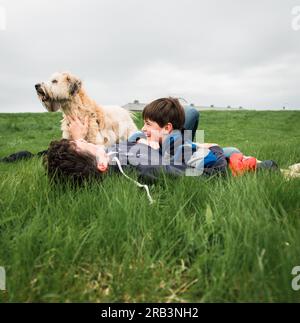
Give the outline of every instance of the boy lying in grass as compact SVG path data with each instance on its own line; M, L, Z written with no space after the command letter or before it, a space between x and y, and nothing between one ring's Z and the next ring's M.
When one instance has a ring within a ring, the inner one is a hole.
M245 156L235 148L222 148L215 144L196 144L192 142L198 125L198 112L194 109L190 108L189 114L186 114L178 100L173 98L162 98L154 101L145 107L143 113L144 125L142 132L138 132L127 141L107 148L91 144L83 140L87 130L87 125L75 118L70 119L70 131L74 140L68 140L52 141L44 160L49 176L57 178L69 179L74 182L79 183L92 178L101 179L108 174L115 171L123 173L127 177L122 168L135 169L144 182L152 182L156 180L161 172L175 176L187 174L187 170L197 170L191 175L226 175L228 165L233 175L240 175L247 171L253 171L261 168L278 169L277 165L272 161L259 162L256 158ZM185 115L188 115L189 122L185 126L189 130L187 134L184 132Z

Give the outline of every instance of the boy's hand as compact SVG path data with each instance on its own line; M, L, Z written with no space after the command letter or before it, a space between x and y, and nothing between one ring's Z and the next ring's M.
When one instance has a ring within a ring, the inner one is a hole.
M158 142L154 141L150 141L146 139L142 138L138 140L138 144L139 143L145 144L153 148L154 149L159 149L160 147Z
M67 118L69 122L69 127L70 137L74 140L83 139L86 137L88 130L88 116L85 117L84 123L82 123L80 119L76 116L68 116Z

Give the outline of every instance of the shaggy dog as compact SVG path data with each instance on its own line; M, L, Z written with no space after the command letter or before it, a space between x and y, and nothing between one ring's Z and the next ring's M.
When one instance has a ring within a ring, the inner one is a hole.
M81 80L75 76L69 73L56 73L51 77L50 81L37 84L35 86L38 96L45 108L50 112L54 112L60 109L63 113L63 118L61 127L64 139L71 139L68 127L68 121L67 116L71 115L79 117L82 122L88 115L88 133L85 139L91 143L107 146L111 145L122 140L126 140L131 134L137 131L137 128L133 121L131 113L120 107L116 106L109 108L100 107L93 100L89 98L82 86Z

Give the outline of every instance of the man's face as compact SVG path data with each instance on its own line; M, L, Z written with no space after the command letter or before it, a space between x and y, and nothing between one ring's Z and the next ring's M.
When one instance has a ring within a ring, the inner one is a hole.
M173 129L173 127L171 123L168 123L166 126L160 127L159 124L154 121L152 121L148 119L144 120L144 125L142 129L143 133L144 132L147 137L148 141L159 142L160 144L163 140L164 136L168 135Z
M108 167L109 158L106 153L103 147L102 146L98 146L91 143L89 143L83 140L76 140L75 142L74 140L76 152L77 151L81 153L85 153L87 152L96 158L97 162L97 167L100 172L104 172L107 171Z

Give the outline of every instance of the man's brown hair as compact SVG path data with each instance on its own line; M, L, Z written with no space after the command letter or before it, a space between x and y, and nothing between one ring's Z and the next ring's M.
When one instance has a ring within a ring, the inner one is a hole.
M96 158L88 152L80 152L76 151L75 143L70 141L71 140L63 139L59 141L52 141L49 147L48 152L45 156L43 161L44 167L45 167L50 178L53 178L55 181L64 182L68 180L73 184L81 185L84 182L93 179L101 179L101 173L98 171L97 166Z
M178 99L170 97L168 98L161 98L154 101L147 105L144 109L142 115L143 119L146 120L148 119L157 123L161 128L170 122L173 126L174 130L182 130L184 125L185 119L185 115L184 110Z

